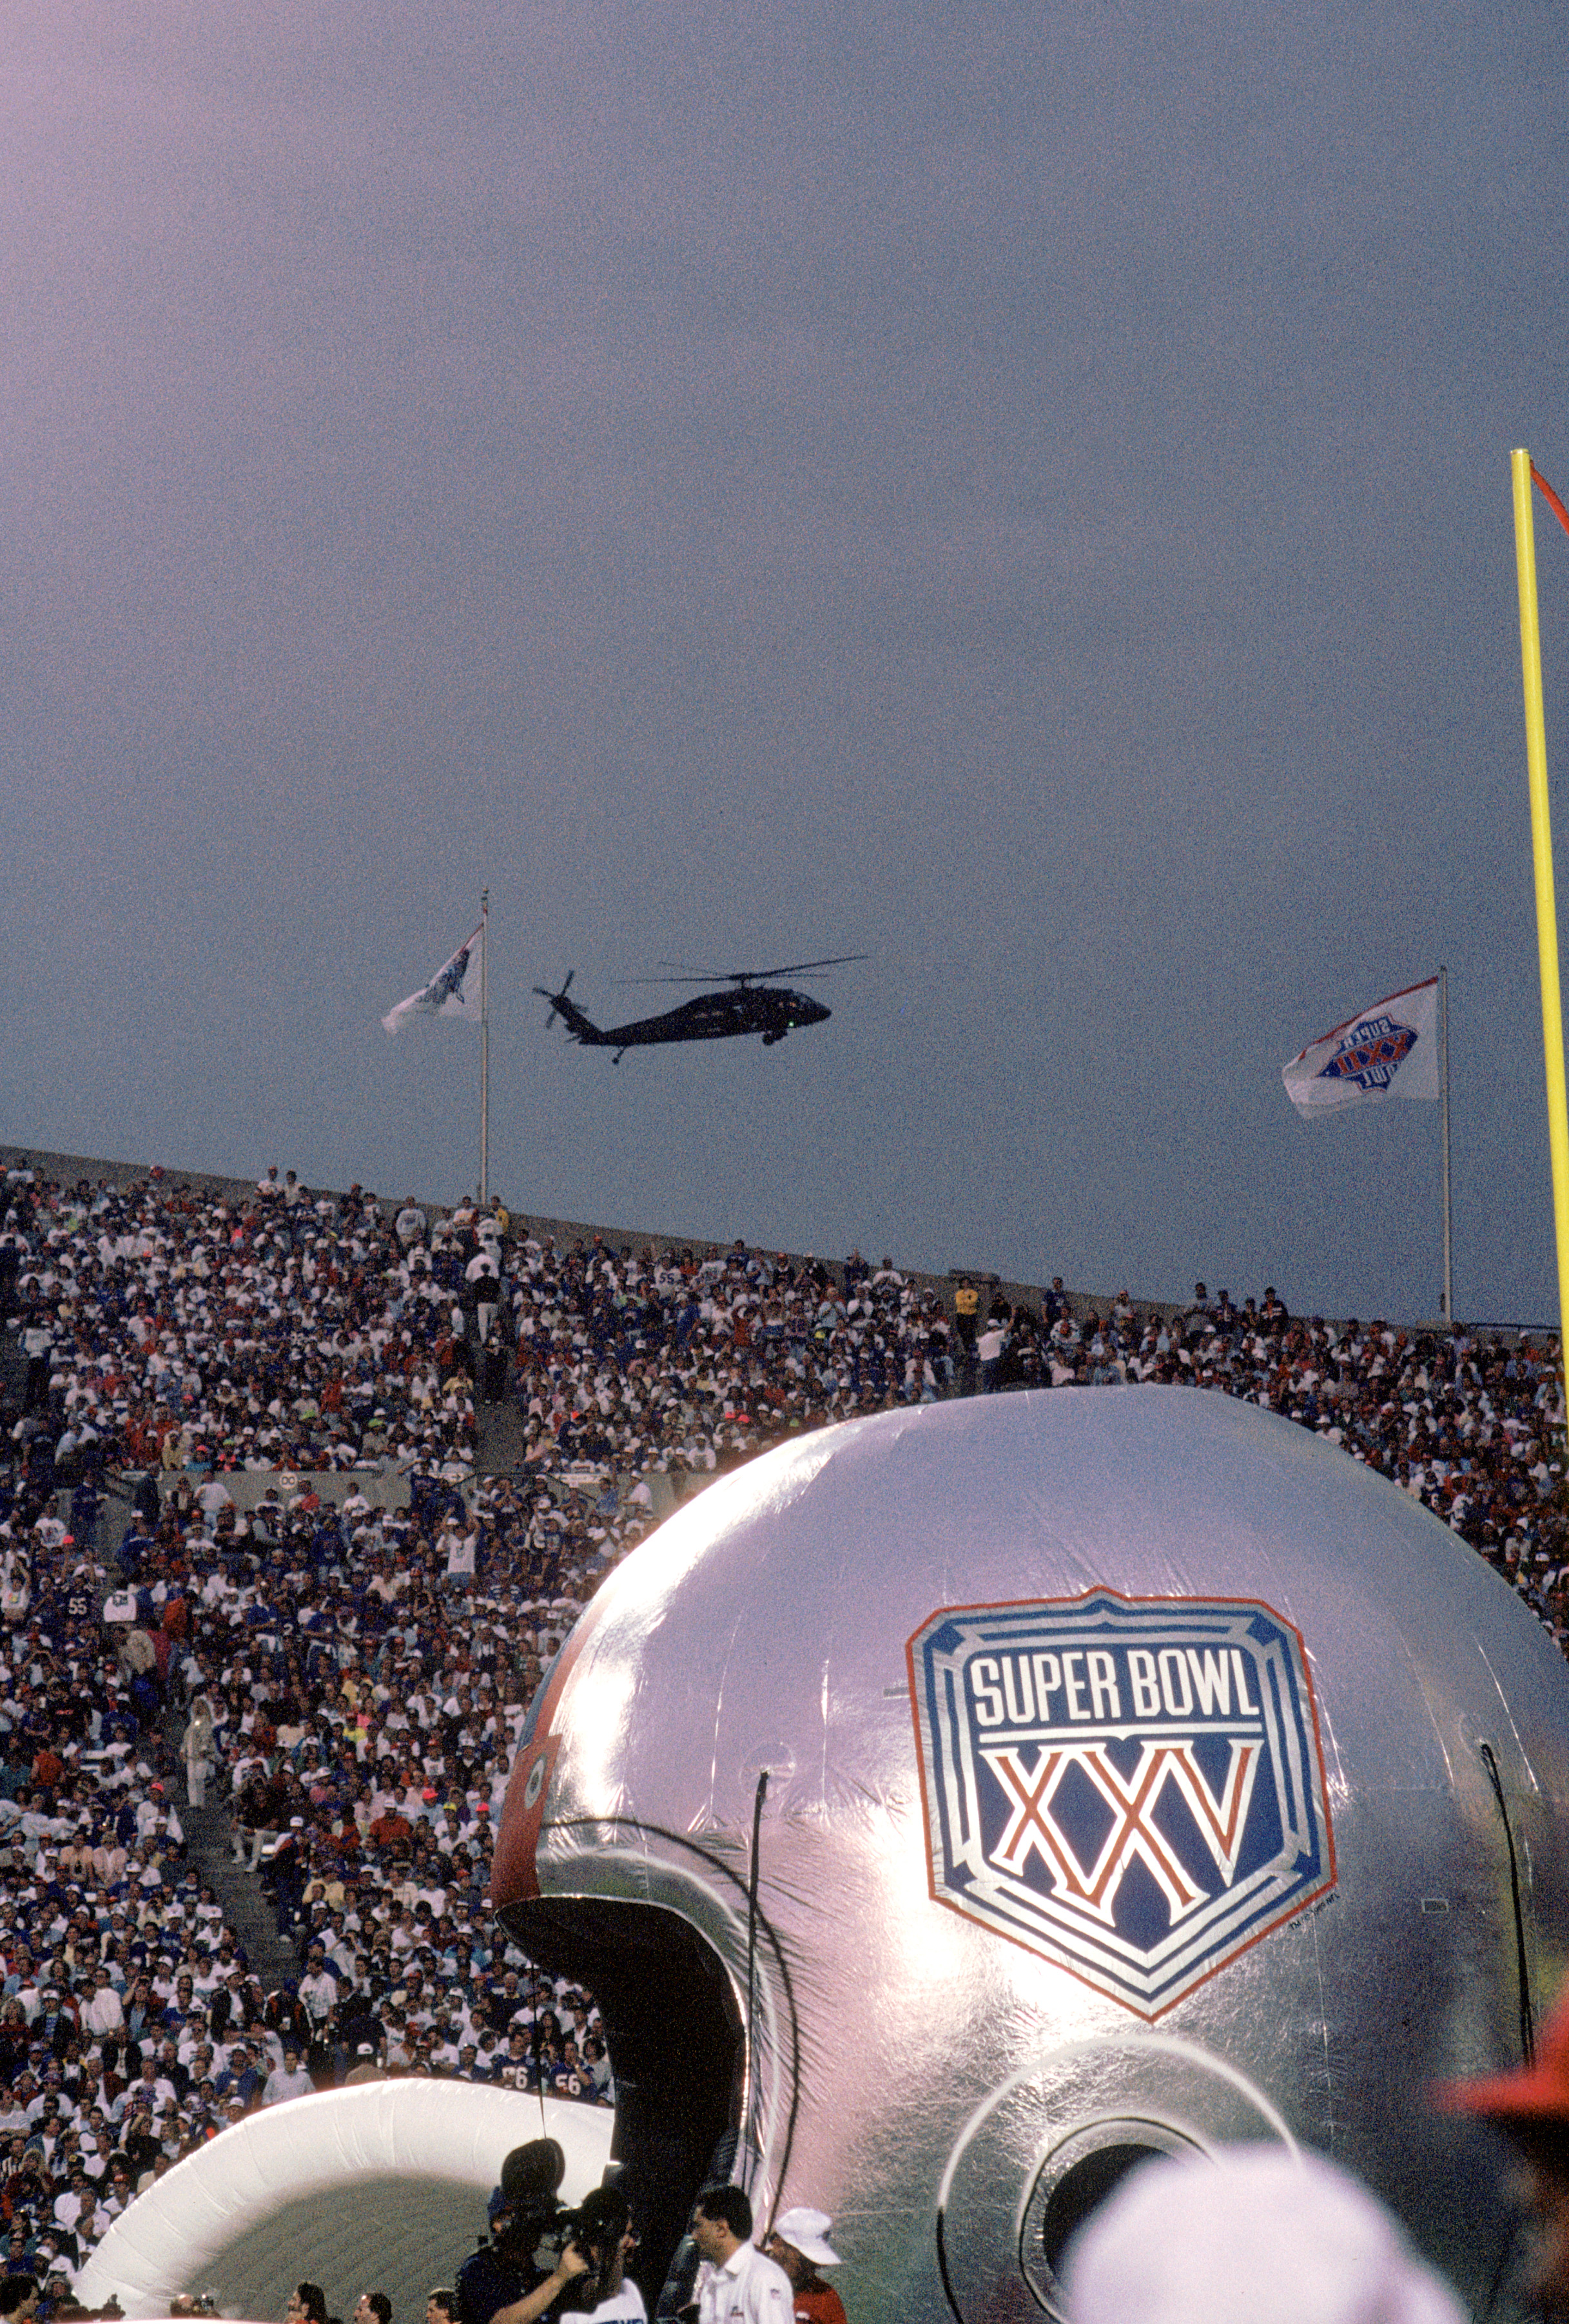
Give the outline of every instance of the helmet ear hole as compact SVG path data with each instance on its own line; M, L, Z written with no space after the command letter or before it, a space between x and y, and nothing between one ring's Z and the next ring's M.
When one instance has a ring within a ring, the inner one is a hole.
M1060 2277L1064 2255L1074 2234L1121 2184L1132 2170L1160 2157L1166 2150L1147 2144L1128 2142L1110 2144L1093 2151L1068 2167L1054 2186L1045 2205L1039 2229L1042 2255L1053 2276Z
M1179 2124L1153 2116L1128 2115L1084 2121L1055 2144L1041 2162L1020 2219L1019 2255L1020 2268L1037 2300L1054 2319L1064 2315L1062 2281L1065 2258L1075 2236L1132 2172L1148 2163L1177 2154L1195 2156L1207 2152L1204 2144Z
M1240 2072L1181 2039L1152 2032L1066 2042L1024 2062L968 2124L945 2170L936 2225L939 2266L955 2324L983 2324L996 2292L1000 2231L1007 2236L1018 2287L1053 2324L1069 2324L1063 2273L1075 2236L1136 2170L1163 2158L1210 2158L1222 2147L1277 2145L1291 2152L1291 2135L1269 2099Z

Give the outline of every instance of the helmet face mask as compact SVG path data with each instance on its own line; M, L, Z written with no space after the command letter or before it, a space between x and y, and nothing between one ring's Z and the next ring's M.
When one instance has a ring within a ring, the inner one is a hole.
M685 2232L696 2190L712 2176L726 2174L734 2150L745 2045L734 1979L698 1924L706 1903L699 1889L684 1890L678 1877L656 1883L667 1903L642 1903L627 1895L548 1897L513 1904L502 1914L510 1933L546 1970L581 1980L595 1996L615 2071L618 2153L623 2160L643 2242L661 2278Z
M1539 1932L1569 1925L1569 1674L1527 1612L1475 1554L1405 1495L1288 1424L1228 1400L1149 1388L1020 1395L888 1414L808 1436L713 1484L609 1578L556 1660L523 1729L498 1843L494 1891L505 1925L534 1959L596 1993L616 2083L618 2142L655 2289L705 2179L732 2176L749 2190L760 2233L789 2204L828 2204L858 2324L977 2324L999 2301L1057 2313L1066 2236L1141 2155L1260 2141L1324 2146L1370 2181L1460 2283L1483 2292L1505 2232L1477 2133L1431 2116L1431 2082L1515 2056L1519 1948L1535 1969ZM1531 1863L1518 1942L1507 1865L1511 1846Z

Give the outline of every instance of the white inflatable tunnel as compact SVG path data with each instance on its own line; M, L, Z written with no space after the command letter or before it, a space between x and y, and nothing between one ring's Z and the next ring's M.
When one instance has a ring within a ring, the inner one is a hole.
M558 2139L568 2160L561 2198L572 2204L600 2181L609 2156L614 2116L608 2109L457 2082L399 2079L294 2099L244 2119L174 2167L113 2224L78 2278L78 2298L95 2308L115 2296L129 2319L166 2315L176 2294L211 2292L225 2315L281 2319L290 2292L300 2279L322 2284L330 2314L347 2319L362 2291L385 2291L392 2303L394 2324L423 2324L427 2291L446 2283L486 2233L486 2200L510 2149L542 2134Z

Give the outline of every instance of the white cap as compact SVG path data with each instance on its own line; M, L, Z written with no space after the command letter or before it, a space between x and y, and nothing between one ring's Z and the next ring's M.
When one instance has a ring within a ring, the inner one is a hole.
M1069 2246L1066 2264L1066 2306L1077 2324L1463 2324L1463 2310L1443 2281L1417 2256L1395 2218L1355 2180L1318 2155L1292 2156L1272 2146L1222 2149L1214 2158L1168 2158L1140 2167L1088 2221Z
M774 2221L771 2233L817 2266L839 2265L841 2258L826 2239L833 2223L829 2215L810 2207L796 2207L786 2211Z

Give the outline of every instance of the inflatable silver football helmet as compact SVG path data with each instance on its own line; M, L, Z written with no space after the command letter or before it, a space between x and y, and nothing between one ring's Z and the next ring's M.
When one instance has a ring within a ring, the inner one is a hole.
M618 2096L617 2148L636 2193L655 2293L705 2177L733 2177L750 2190L760 2227L789 2202L832 2213L844 2300L857 2324L987 2324L1063 2314L1058 2264L1072 2229L1143 2156L1252 2140L1316 2147L1368 2179L1473 2301L1501 2269L1509 2232L1482 2133L1431 2108L1433 2081L1517 2061L1569 1936L1569 1674L1551 1641L1485 1563L1409 1497L1299 1428L1220 1395L1152 1388L1024 1394L894 1413L815 1434L717 1482L627 1559L577 1624L533 1705L511 1780L494 1882L503 1921L533 1956L590 1984L605 2015Z

